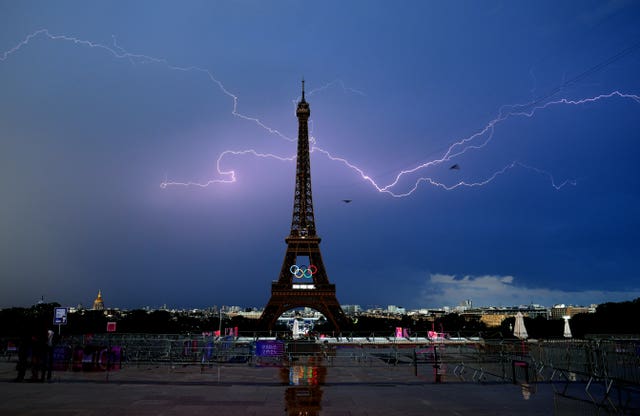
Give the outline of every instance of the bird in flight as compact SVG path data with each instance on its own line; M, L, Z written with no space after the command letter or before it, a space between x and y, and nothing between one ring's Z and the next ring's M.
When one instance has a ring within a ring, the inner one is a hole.
M352 200L350 199L343 199L342 201L347 204L352 202Z
M460 166L457 164L452 165L449 169L452 170L460 170Z

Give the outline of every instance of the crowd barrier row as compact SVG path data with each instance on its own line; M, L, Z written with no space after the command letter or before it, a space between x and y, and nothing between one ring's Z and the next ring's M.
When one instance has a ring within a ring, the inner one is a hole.
M538 380L550 380L557 376L575 380L604 379L635 386L640 385L640 340L553 340L549 341L483 340L464 341L401 339L385 338L385 343L380 343L380 338L366 337L360 338L346 337L312 341L288 342L270 339L291 347L277 353L291 356L317 351L328 356L339 347L349 352L343 355L351 358L341 365L394 365L411 364L417 367L439 365L447 376L480 381L492 379L507 381L514 378L513 361L526 362L526 371ZM221 362L255 363L262 353L256 347L260 341L256 338L229 336L224 337L144 334L97 334L90 336L63 338L54 348L54 368L59 371L90 371L117 370L126 365L154 364L201 364ZM8 358L18 353L15 341L1 340ZM525 365L519 365L516 371L522 370Z

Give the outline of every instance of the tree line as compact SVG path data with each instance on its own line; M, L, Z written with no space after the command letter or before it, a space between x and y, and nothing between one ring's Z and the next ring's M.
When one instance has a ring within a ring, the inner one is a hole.
M68 314L67 324L62 326L62 333L66 335L77 335L106 332L107 322L114 321L117 325L117 333L172 333L176 334L212 332L220 328L229 328L238 327L241 333L247 334L256 331L257 320L237 316L220 321L218 316L203 315L199 316L174 313L164 310L150 311L138 309L128 311L121 316L107 317L103 311L85 310ZM353 318L353 325L348 332L360 335L388 336L394 333L396 327L406 328L411 335L417 333L422 336L432 328L439 332L444 332L454 336L481 336L485 338L513 338L512 331L515 318L506 318L499 327L489 328L477 318L466 318L453 312L437 318L425 316L404 316L397 318L362 316ZM600 304L595 313L577 314L570 321L573 338L583 338L592 335L640 335L640 323L634 318L640 315L640 298L631 301ZM57 329L53 324L54 308L61 306L57 303L41 303L28 308L15 307L0 310L0 336L5 338L44 333L49 329ZM562 338L564 325L564 320L552 320L541 317L533 318L524 317L524 321L530 338ZM317 324L314 330L320 333L331 334L332 330L328 324Z

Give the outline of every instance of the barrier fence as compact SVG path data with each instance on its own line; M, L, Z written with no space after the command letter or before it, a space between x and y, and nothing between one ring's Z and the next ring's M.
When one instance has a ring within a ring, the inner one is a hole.
M640 340L544 340L525 342L510 340L470 340L463 339L431 341L425 338L365 337L326 338L313 341L279 341L275 338L238 337L234 336L143 334L97 334L92 336L66 337L54 347L54 362L58 370L102 370L109 362L112 367L151 364L197 364L222 362L253 363L256 357L256 345L262 340L280 342L290 347L279 352L284 358L316 352L328 355L340 348L350 360L343 365L413 365L419 367L441 365L441 374L464 381L480 381L493 380L514 381L514 362L518 362L517 368L527 368L532 380L547 381L564 377L570 381L595 379L640 386ZM2 340L3 354L9 359L17 356L18 340Z
M350 349L355 362L370 362L379 361L385 364L430 363L434 362L472 369L484 369L486 375L508 380L510 362L515 359L526 361L536 372L538 379L547 380L556 372L570 373L576 377L607 378L630 384L640 384L640 340L541 340L525 342L510 340L474 340L460 339L431 341L424 338L366 337L332 337L313 341L301 340L297 342L286 341L287 345L298 346L297 350L288 351L289 354L306 353L338 348ZM110 349L116 361L126 365L150 363L166 364L177 363L195 363L236 360L247 362L256 352L256 343L260 340L278 340L274 337L269 338L198 335L136 334L97 334L89 336L65 337L54 347L56 363L71 362L98 356L106 357L105 352ZM9 360L17 357L19 341L15 339L2 339L0 352ZM306 351L302 350L303 346L317 345ZM462 376L466 371L457 371L457 375Z
M507 382L529 386L541 381L557 385L559 395L566 394L571 384L582 383L587 396L595 403L619 408L625 397L640 394L640 340L595 339L591 340L533 340L525 342L514 340L491 340L456 338L432 340L426 338L384 337L371 335L364 337L332 337L314 340L289 340L236 336L145 334L127 334L109 333L89 336L63 338L53 349L53 371L117 371L128 368L149 366L164 367L169 371L177 367L200 366L202 370L219 365L272 366L287 367L306 356L318 356L326 368L372 367L389 368L406 367L413 376L425 382ZM10 360L17 360L18 340L2 340L3 354ZM614 389L618 398L615 404L612 398Z

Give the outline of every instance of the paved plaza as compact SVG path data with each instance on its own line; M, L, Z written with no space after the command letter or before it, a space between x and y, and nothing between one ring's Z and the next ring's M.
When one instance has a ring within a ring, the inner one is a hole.
M551 383L537 383L529 388L503 382L483 383L445 379L436 385L431 374L416 375L410 366L367 367L361 366L322 367L318 385L295 385L292 375L297 368L257 367L245 364L214 365L203 368L197 365L181 366L155 365L130 366L114 372L56 372L50 382L15 382L15 363L0 363L0 415L285 415L289 414L346 416L351 415L507 415L598 414L595 406L584 401L557 396Z

